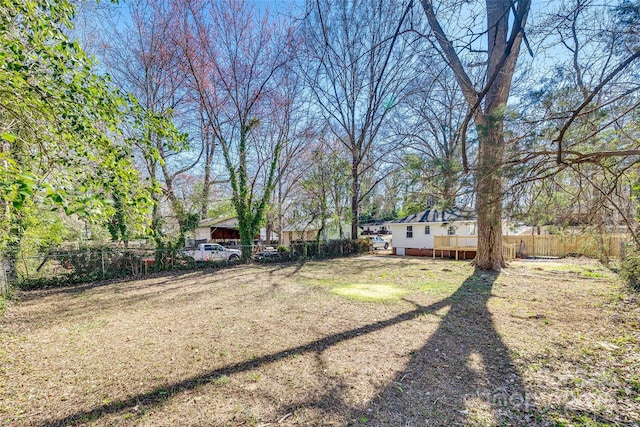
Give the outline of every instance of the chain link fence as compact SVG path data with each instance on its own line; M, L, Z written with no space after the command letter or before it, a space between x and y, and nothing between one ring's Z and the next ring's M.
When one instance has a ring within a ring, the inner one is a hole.
M140 276L162 271L194 270L199 269L215 269L237 264L241 262L237 252L232 253L200 253L182 249L135 249L113 248L87 248L87 249L58 252L33 256L22 256L17 259L13 274L14 280L9 280L4 261L0 258L3 267L0 272L0 293L8 293L12 285L24 290L63 286L116 278ZM250 262L259 263L268 263L350 256L372 250L366 241L339 240L325 243L309 242L294 242L288 247L267 247L253 246L245 248L251 253ZM243 247L234 245L234 248L242 251Z

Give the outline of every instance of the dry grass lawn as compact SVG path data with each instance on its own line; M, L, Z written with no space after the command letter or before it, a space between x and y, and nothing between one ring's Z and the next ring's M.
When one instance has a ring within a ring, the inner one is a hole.
M0 425L17 426L411 426L640 425L640 302L617 285L615 275L592 261L515 262L500 275L476 274L467 262L384 256L365 256L356 258L260 266L239 266L219 271L199 271L60 289L18 293L0 321Z

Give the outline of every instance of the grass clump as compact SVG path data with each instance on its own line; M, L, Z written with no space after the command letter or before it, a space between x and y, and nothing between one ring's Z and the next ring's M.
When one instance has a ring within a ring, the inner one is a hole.
M386 284L357 283L353 284L340 285L332 288L330 292L334 294L347 297L352 299L364 301L381 301L396 300L408 293L410 291L397 286Z

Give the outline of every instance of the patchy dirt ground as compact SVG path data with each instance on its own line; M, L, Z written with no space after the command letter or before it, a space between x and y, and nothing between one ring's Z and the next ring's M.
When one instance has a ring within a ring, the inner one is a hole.
M356 426L640 425L640 302L619 288L612 273L590 260L515 262L500 275L476 274L467 262L384 256L365 256L357 258L267 266L240 266L221 271L187 273L45 291L19 293L0 321L0 424L12 426L347 426Z

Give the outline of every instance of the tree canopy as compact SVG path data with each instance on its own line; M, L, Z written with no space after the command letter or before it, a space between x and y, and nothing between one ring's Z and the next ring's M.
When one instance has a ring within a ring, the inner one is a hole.
M138 181L129 145L118 138L119 127L129 106L128 100L113 89L108 79L96 72L94 61L84 53L78 42L70 39L67 34L73 23L75 8L69 1L32 1L16 2L3 0L0 6L0 135L2 141L0 156L1 248L11 253L25 231L27 215L36 215L41 210L61 210L68 215L76 215L90 221L107 221L120 210L131 218L144 214L149 192Z
M278 13L249 2L164 0L101 3L82 16L83 30L73 34L77 5L69 0L12 2L0 0L0 157L0 251L15 252L26 232L43 226L64 231L63 218L71 217L124 242L138 234L179 243L199 220L232 210L239 221L245 260L261 227L280 233L292 220L351 222L351 238L356 238L360 220L386 219L432 207L467 207L478 212L478 267L497 270L503 266L502 221L506 217L533 226L551 224L558 229L578 222L601 233L625 226L638 241L635 195L640 155L638 1L622 0L608 5L584 0L535 5L529 0L358 2L345 3L311 0ZM80 44L90 45L97 59L87 55Z

